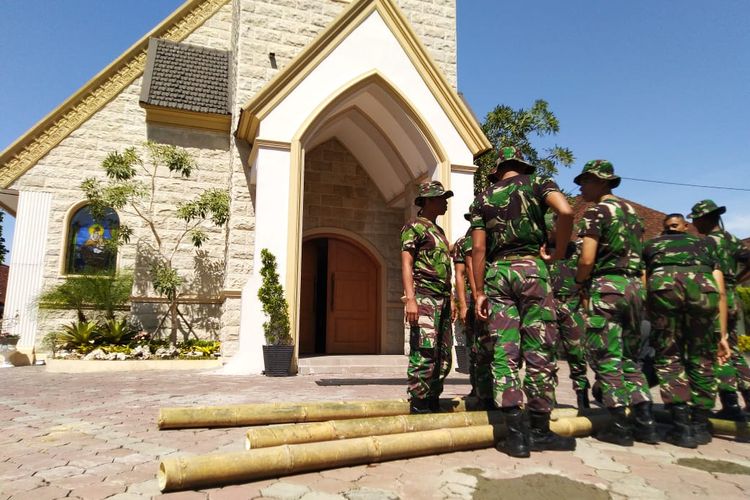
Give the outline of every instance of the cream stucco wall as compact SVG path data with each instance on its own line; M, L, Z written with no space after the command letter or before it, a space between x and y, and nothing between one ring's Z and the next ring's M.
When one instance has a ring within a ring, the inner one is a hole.
M118 95L51 150L9 187L21 191L44 191L52 194L48 223L50 230L44 245L42 272L43 282L49 286L60 282L65 241L64 228L69 210L85 198L79 187L84 178L91 176L103 179L100 163L108 153L152 139L184 146L195 157L198 167L192 179L186 181L167 174L159 178L157 212L169 210L177 202L190 198L206 187L228 188L232 200L231 215L226 230L209 229L210 239L203 248L207 255L203 262L212 273L194 273L195 253L189 244L182 245L173 262L189 276L184 291L196 297L197 303L183 308L188 316L194 318L202 335L217 335L224 343L225 354L231 355L238 351L241 303L239 294L252 274L256 255L256 187L251 180L250 147L232 137L213 133L146 125L144 110L138 104L142 78L137 78ZM230 82L233 126L235 130L241 107L280 71L346 7L348 2L332 0L232 0L187 37L184 42L233 52ZM450 83L456 85L456 66L455 0L397 0L398 5ZM36 336L37 344L43 334L56 328L65 320L72 319L68 313L47 313L40 317ZM155 322L164 306L148 301L135 300L135 307L147 324ZM120 212L121 220L135 230L132 243L150 236L140 219ZM135 268L137 244L122 247L119 257L119 268ZM145 268L141 266L136 272L140 276L133 294L143 297L153 297L144 277ZM166 221L160 228L167 239L174 238L181 228ZM398 293L390 280L388 301ZM275 54L277 68L272 68L269 59L271 51ZM456 161L466 161L466 153L461 153Z

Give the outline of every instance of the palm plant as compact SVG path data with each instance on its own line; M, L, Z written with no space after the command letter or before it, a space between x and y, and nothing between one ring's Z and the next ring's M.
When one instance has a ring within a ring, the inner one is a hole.
M78 321L64 326L62 331L58 334L57 339L60 344L67 348L75 348L82 352L88 351L92 349L99 338L98 324L93 321Z

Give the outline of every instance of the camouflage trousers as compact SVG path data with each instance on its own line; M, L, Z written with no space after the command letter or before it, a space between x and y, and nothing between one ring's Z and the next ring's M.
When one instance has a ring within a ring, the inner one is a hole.
M652 326L651 343L655 350L655 368L658 376L662 400L666 404L678 404L691 403L696 406L707 409L713 408L716 395L716 380L714 376L714 365L719 337L718 331L718 313L719 295L714 280L707 273L675 272L668 276L654 275L649 278L647 304Z
M728 285L726 290L728 307L728 322L727 326L728 340L731 352L731 358L723 365L716 364L714 368L715 373L718 380L718 390L725 391L750 390L750 368L742 354L739 350L738 341L739 322L742 320L740 309L741 305L734 286Z
M586 368L585 351L583 343L585 328L584 318L581 310L580 298L576 296L556 300L557 308L557 321L559 336L570 370L570 377L574 391L581 391L589 388L589 382L586 375Z
M436 297L417 294L416 299L419 314L418 323L410 326L410 348L409 363L407 371L408 384L407 391L410 397L414 399L426 399L439 397L443 390L444 381L451 368L452 331L451 324L451 305L449 297Z
M640 328L643 304L640 278L617 275L603 275L593 279L590 290L589 304L586 313L586 333L584 342L590 364L601 387L605 406L611 408L651 401L648 383L640 370L637 360L640 344Z
M481 387L491 386L497 407L512 407L522 405L524 392L530 409L541 412L550 412L555 402L556 371L555 350L557 343L557 331L555 306L546 265L539 259L524 259L513 261L502 261L489 264L485 274L485 291L488 300L489 312L486 330L482 330L478 352L478 366L490 366L490 371L477 371L477 384ZM525 362L525 376L521 384L519 370Z
M491 358L493 357L491 352L487 353L483 352L484 346L482 341L485 336L483 333L486 329L486 323L478 320L476 317L473 301L467 301L468 309L466 321L464 325L466 341L466 344L469 350L469 373L471 386L478 398L487 399L493 397L492 380L490 369Z

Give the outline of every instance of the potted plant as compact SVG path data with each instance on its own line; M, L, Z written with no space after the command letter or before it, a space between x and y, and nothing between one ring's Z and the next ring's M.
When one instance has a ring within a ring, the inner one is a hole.
M4 333L0 333L0 345L16 346L21 336L12 334Z
M285 376L289 375L294 348L293 341L290 331L290 321L287 303L282 286L279 282L276 259L274 255L266 249L261 249L261 256L262 265L261 270L262 284L258 292L258 296L267 319L263 326L266 343L263 347L264 363L265 367L264 374L268 376Z

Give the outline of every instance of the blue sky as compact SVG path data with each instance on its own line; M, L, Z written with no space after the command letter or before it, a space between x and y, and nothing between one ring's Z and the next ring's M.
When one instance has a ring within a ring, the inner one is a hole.
M545 99L560 120L561 133L550 142L571 148L578 159L572 169L561 172L557 180L563 188L576 192L572 179L587 159L609 158L620 175L628 177L750 189L750 29L750 1L727 0L717 3L700 0L631 0L627 2L560 0L457 0L459 88L480 119L497 104L528 108L537 97ZM2 0L0 23L0 149L5 148L175 9L182 0L130 0L123 2L92 0ZM687 212L694 202L708 197L728 207L725 224L740 237L750 236L750 192L673 186L624 180L619 195L666 212ZM12 227L5 227L5 239L10 240Z

